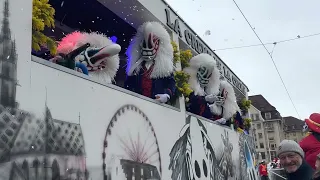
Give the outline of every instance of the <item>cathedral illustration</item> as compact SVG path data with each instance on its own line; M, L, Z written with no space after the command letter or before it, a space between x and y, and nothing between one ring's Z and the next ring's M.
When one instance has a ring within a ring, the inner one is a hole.
M17 75L17 58L16 45L15 41L11 38L11 32L9 22L9 0L5 0L3 10L3 15L1 24L0 41L0 104L6 107L15 107L16 103L16 95Z

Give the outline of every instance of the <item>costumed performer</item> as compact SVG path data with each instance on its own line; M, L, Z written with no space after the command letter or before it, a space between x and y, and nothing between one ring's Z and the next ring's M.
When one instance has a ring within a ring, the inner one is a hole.
M76 63L76 67L80 68L82 67L81 71L86 74L88 74L83 71L88 71L89 76L91 76L95 79L101 82L108 83L112 83L117 72L119 68L120 59L118 54L121 50L121 47L106 36L102 34L95 32L88 33L76 31L65 36L60 42L57 48L58 55L50 61L56 62L64 58L68 54L77 51L71 58Z
M233 88L232 85L221 77L219 92L219 100L214 102L213 104L209 105L211 111L215 116L215 120L221 123L222 124L226 124L235 114L235 120L238 121L242 120L242 124L243 126L243 121L240 112L241 112L239 107L236 101L236 96ZM237 125L241 127L241 124Z
M187 105L187 111L206 118L209 119L213 119L213 115L208 105L219 99L216 95L219 93L219 86L220 82L219 77L220 77L220 73L217 67L216 61L208 54L203 53L197 55L190 59L189 67L185 68L184 72L190 75L189 82L188 82L193 92L189 96L189 101Z
M320 114L318 113L314 113L310 115L309 119L306 119L305 122L307 124L309 131L309 135L305 137L301 140L299 144L300 146L303 150L305 154L305 159L310 166L314 169L315 169L315 164L317 157L317 156L320 152Z
M173 72L174 72L173 55L173 48L171 44L170 36L164 27L159 22L146 22L138 28L137 32L130 44L127 53L128 58L127 67L127 78L125 82L125 88L129 90L156 100L162 103L166 103L174 95L176 88Z

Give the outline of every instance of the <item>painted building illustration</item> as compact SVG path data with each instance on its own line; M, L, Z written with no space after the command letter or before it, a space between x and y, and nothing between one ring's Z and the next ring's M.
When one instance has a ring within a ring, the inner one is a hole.
M14 40L12 39L9 24L9 0L5 0L4 3L3 14L3 18L1 23L0 42L0 104L1 104L7 107L15 107L16 101L16 97L15 99L16 94L17 74L17 61L16 44Z
M86 179L87 175L86 171L84 142L81 128L79 124L70 123L52 118L49 108L45 107L45 118L40 119L31 113L21 110L16 107L17 64L17 60L18 56L16 50L16 44L11 35L9 16L9 0L5 0L3 8L3 16L1 25L0 42L0 167L1 171L0 179L6 180L35 179L33 180L60 179Z

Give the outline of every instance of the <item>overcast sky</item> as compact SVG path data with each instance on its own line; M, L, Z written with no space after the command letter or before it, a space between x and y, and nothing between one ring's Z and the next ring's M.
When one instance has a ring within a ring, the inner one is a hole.
M218 49L255 44L259 44L259 41L244 19L232 0L166 0L172 7L208 44L213 49ZM309 0L305 1L293 0L238 0L237 3L264 43L294 38L311 34L320 33L320 13L319 9L320 5L320 0ZM273 57L301 117L303 119L307 118L311 113L320 111L320 63L319 59L320 45L320 36L313 36L313 37L301 39L285 43L281 43L276 45L273 52ZM231 68L250 89L249 95L262 94L271 104L275 106L282 116L298 116L289 99L272 62L268 54L262 46L220 51L216 51L217 55ZM267 47L271 52L274 45L268 45ZM208 29L212 35L203 35Z

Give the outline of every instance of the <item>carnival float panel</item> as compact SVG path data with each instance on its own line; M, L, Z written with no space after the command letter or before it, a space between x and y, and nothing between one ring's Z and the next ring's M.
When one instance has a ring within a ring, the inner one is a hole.
M29 179L109 179L179 179L183 177L187 179L257 179L253 170L254 164L254 147L252 138L211 122L203 118L187 113L182 109L163 104L121 88L121 85L114 85L100 82L81 72L48 61L50 52L30 55L32 34L31 20L32 14L32 0L2 0L0 6L1 12L2 30L0 38L1 49L0 54L1 71L0 82L0 179L8 180ZM98 16L88 18L90 13L78 13L88 11L87 1L81 0L76 8L66 1L54 1L50 2L56 10L56 24L58 28L44 30L47 36L59 39L76 30L83 32L88 28L105 33L108 37L115 36L117 40L110 38L112 42L121 46L121 51L114 46L113 51L119 54L119 63L121 68L121 59L130 40L136 30L132 26L110 12L95 1L91 1L92 5L96 4L95 11L102 14ZM101 30L100 26L106 26L101 21L99 28L93 24L108 18L111 25ZM90 52L92 56L105 50L92 48ZM67 10L77 12L77 14L65 15ZM77 17L81 17L83 21L71 21ZM66 7L64 11L57 7ZM114 24L114 19L119 22ZM125 33L129 35L120 36ZM57 32L61 33L59 37Z

